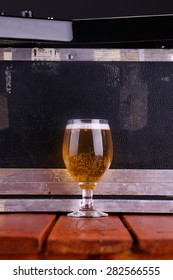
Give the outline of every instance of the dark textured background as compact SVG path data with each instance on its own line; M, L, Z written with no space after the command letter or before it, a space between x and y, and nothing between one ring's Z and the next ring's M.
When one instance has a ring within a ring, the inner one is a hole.
M71 62L0 62L0 96L7 99L6 112L1 110L4 120L8 117L9 127L3 129L3 122L0 122L0 167L64 167L61 152L64 127L68 118L108 118L112 131L114 146L114 158L112 168L173 168L173 69L172 62ZM7 88L6 74L7 68L11 75L11 89Z

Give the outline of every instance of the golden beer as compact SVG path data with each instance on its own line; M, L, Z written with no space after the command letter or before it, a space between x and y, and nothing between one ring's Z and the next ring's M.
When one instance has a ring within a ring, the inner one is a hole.
M68 123L65 129L63 145L63 159L67 169L70 174L79 184L81 188L93 188L99 179L103 176L105 172L109 167L111 163L113 155L113 151L112 142L111 132L107 121L102 120L93 120L89 123L84 121L76 120L76 123L73 119L72 123Z

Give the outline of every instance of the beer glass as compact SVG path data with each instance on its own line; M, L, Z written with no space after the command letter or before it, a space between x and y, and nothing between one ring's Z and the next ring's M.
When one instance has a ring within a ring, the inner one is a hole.
M74 180L78 182L78 184L82 191L82 198L81 205L79 210L75 212L69 213L68 216L75 217L103 217L109 214L100 211L95 208L93 204L93 192L95 187L97 183L101 178L110 166L112 160L113 154L113 147L111 133L109 125L107 120L99 119L72 119L67 122L64 134L63 147L63 159L66 167L68 171Z

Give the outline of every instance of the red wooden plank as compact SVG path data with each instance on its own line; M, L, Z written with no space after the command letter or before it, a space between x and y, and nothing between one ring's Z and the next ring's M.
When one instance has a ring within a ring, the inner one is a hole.
M75 254L102 254L122 252L129 249L132 245L132 239L129 233L123 225L117 216L110 216L102 218L73 218L65 216L61 216L57 222L55 226L51 232L48 238L47 245L47 251L52 253Z
M0 217L0 254L32 254L40 252L43 244L55 221L55 215L45 214L1 214Z
M138 243L138 247L142 250L149 253L158 255L173 254L173 216L169 214L165 215L156 214L145 215L140 214L142 215L137 214L139 215L124 215L123 220L133 233L136 238Z

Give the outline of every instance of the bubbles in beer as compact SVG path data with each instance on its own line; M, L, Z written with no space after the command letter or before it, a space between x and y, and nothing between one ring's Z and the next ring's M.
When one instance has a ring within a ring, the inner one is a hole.
M109 166L110 164L110 158L106 156L96 155L94 151L90 151L92 152L84 153L80 153L80 154L69 157L66 163L68 170L71 175L76 181L81 182L97 182L102 176Z
M71 124L66 127L66 131L64 135L63 150L63 156L66 167L69 172L74 179L79 182L98 182L105 172L109 167L112 160L112 155L113 153L112 148L112 144L111 133L108 124L102 124L102 125L93 123L95 124L82 124L80 129L80 124Z

